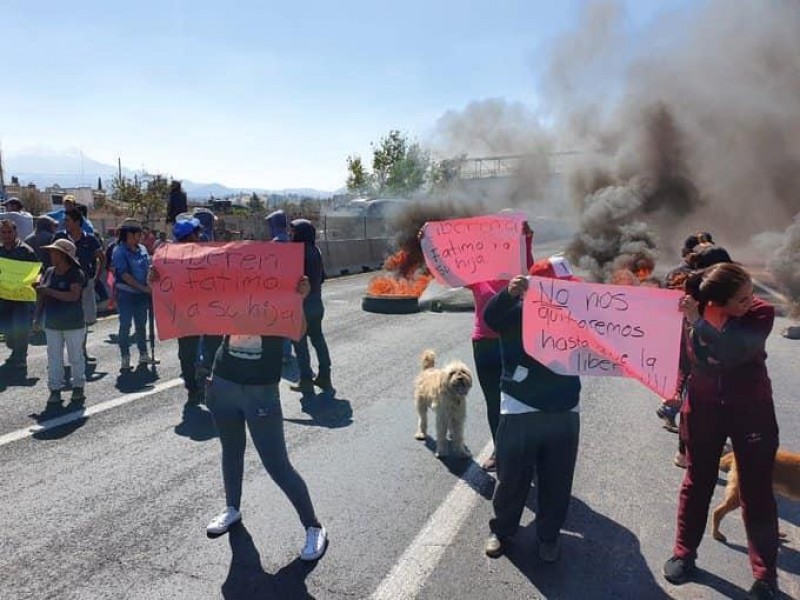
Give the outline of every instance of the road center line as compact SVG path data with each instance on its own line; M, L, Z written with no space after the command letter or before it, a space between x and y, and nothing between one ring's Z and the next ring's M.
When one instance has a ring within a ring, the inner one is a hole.
M476 504L480 497L470 484L479 487L480 480L487 477L480 466L491 454L494 445L490 441L461 478L405 551L390 572L379 585L371 597L374 600L415 599L446 550L453 541Z
M109 410L172 388L183 384L183 379L179 377L156 384L153 388L139 392L131 393L79 410L68 413L29 427L23 428L0 436L0 447L32 436L39 433Z

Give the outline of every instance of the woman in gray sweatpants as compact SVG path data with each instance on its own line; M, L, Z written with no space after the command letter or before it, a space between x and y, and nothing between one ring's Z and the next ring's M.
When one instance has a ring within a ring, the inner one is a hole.
M325 552L327 545L327 533L318 520L305 482L290 463L285 441L279 391L283 354L284 338L266 336L233 335L225 337L216 355L207 397L207 403L218 429L222 450L222 467L227 507L207 525L207 535L213 538L224 534L241 519L240 507L246 442L245 424L267 472L286 495L296 510L306 531L306 542L300 554L301 560L310 561L319 559ZM307 293L308 285L305 277L298 290Z

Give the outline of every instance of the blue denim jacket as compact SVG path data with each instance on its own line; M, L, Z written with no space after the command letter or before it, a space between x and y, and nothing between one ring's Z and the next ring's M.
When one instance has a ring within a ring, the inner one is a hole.
M143 293L124 283L122 276L126 273L130 273L139 284L143 285L147 285L147 277L149 269L151 265L151 259L145 247L139 243L137 251L132 251L124 244L118 244L114 249L112 256L112 260L117 289L128 292L137 293Z

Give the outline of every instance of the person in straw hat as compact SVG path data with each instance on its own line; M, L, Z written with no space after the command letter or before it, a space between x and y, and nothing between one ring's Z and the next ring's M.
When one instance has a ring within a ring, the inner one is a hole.
M37 288L38 300L34 317L34 327L38 329L43 326L47 339L49 406L61 405L61 390L64 379L64 346L71 367L72 389L70 401L74 403L84 403L85 369L83 346L85 327L81 296L87 279L76 257L76 247L70 240L60 239L42 248L50 253L51 266L46 270L41 282Z

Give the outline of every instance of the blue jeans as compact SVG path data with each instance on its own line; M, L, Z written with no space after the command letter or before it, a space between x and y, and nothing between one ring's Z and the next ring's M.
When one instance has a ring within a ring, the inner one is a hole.
M316 352L318 363L318 375L323 376L330 376L331 366L331 361L327 344L322 331L322 322L324 315L324 308L321 298L308 298L304 304L304 311L307 324L307 333L298 342L294 342L295 353L297 357L301 380L312 380L314 375L310 362L309 339Z
M117 290L117 299L119 318L119 344L121 355L126 356L130 355L130 330L132 321L135 327L136 344L140 354L147 354L147 335L146 331L147 315L150 299L149 294L127 292L122 290Z

